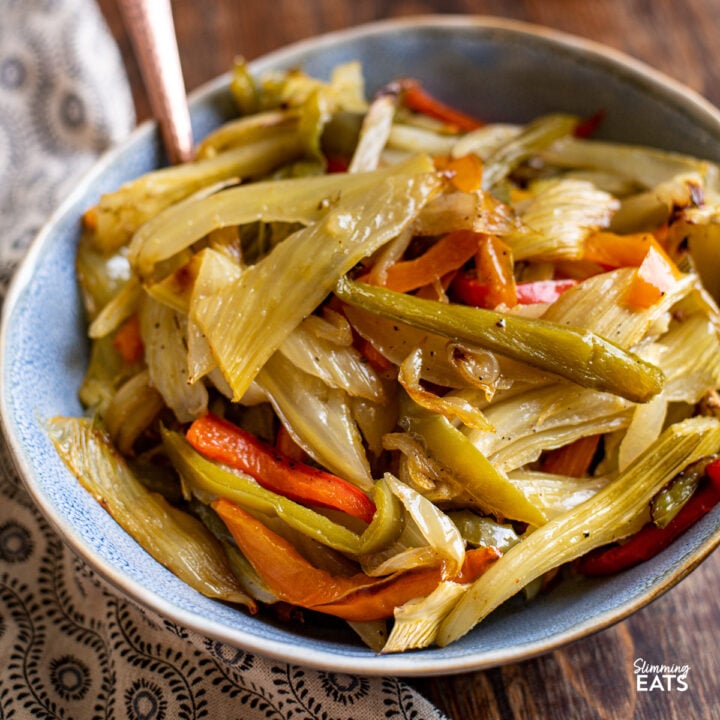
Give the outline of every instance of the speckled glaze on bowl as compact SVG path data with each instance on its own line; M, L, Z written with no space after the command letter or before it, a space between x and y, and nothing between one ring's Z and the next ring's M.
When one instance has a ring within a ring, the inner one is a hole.
M650 602L684 577L720 542L720 508L715 509L663 554L635 569L603 580L573 579L528 605L516 598L492 614L473 631L452 646L378 657L336 626L282 627L199 595L148 556L78 484L64 469L43 430L43 420L57 414L80 414L77 392L86 362L83 318L74 278L73 261L81 213L103 193L164 162L153 124L145 124L87 175L38 236L15 279L5 304L0 352L2 361L1 406L4 428L19 469L34 500L71 547L119 591L167 619L245 649L306 666L373 675L438 675L474 670L531 657L609 626ZM372 24L299 43L253 62L254 71L299 66L323 78L336 63L357 59L363 63L369 92L396 76L418 76L434 93L488 120L526 121L544 112L562 110L586 116L602 109L607 114L601 133L607 138L648 144L720 160L720 113L697 95L638 62L584 40L518 23L474 16L431 16ZM224 77L196 92L191 103L194 129L197 139L229 117L233 109Z

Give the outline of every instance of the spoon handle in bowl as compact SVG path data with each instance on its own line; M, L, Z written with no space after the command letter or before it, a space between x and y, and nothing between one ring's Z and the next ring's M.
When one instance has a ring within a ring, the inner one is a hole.
M158 121L164 145L171 163L184 162L192 158L193 142L192 131L170 2L169 0L117 0L138 61L154 117Z

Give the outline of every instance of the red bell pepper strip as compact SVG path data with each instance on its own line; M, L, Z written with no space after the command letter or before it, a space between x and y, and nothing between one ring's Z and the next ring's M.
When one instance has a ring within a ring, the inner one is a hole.
M441 121L456 128L461 131L468 132L484 126L483 122L457 109L447 105L431 95L423 88L418 81L410 79L400 81L402 103L409 109Z
M275 448L278 452L294 462L304 462L308 460L308 457L304 450L297 444L290 434L285 425L280 424L276 435Z
M349 162L347 158L337 155L328 155L326 158L326 171L328 174L335 173L346 173L349 167Z
M716 458L707 464L705 468L705 473L707 476L718 489L720 492L720 458Z
M370 523L375 512L375 506L372 500L360 489L346 480L311 466L294 461L246 431L211 413L192 422L186 434L187 439L196 450L207 457L249 474L263 487L300 503L336 509Z
M397 369L395 365L381 353L367 340L361 338L355 342L358 350L376 372L382 375L391 372L396 372Z
M518 304L551 303L558 299L562 293L574 286L579 281L572 279L558 279L516 283L515 290ZM490 289L488 284L469 273L459 273L453 283L452 290L457 300L467 305L478 307L490 307Z
M392 617L394 608L412 599L429 594L443 578L441 565L422 568L381 578L372 577L360 572L350 576L335 576L310 564L291 544L237 505L225 499L217 499L212 506L225 523L242 552L268 586L279 599L297 606L325 613L351 621L368 621ZM461 571L453 580L460 583L471 582L478 577L501 555L495 547L485 547L468 551Z
M650 559L671 545L674 541L714 507L720 500L720 460L713 460L705 469L709 482L697 490L665 528L661 528L649 523L624 543L603 547L591 552L579 562L579 571L586 575L593 576L611 575Z
M605 118L605 111L601 110L580 121L576 126L573 132L574 137L579 138L587 138L594 134L596 130Z

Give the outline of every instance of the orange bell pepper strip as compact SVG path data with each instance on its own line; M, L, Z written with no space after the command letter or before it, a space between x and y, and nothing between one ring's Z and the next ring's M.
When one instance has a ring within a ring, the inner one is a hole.
M131 364L138 362L143 358L144 352L144 345L141 334L139 320L137 314L133 314L117 330L112 343L123 359L126 363Z
M401 96L403 104L409 109L441 121L460 131L468 132L484 126L482 121L442 102L427 92L418 81L411 79L400 80Z
M583 252L583 259L597 263L607 268L630 267L638 267L642 262L651 246L658 244L656 238L650 233L635 233L624 235L606 231L597 231L589 235L585 242Z
M624 298L624 302L631 307L640 309L649 307L659 300L669 290L679 277L679 272L675 265L658 244L651 246L635 273L631 284Z
M207 457L251 475L263 487L302 504L314 505L339 510L369 523L375 512L375 504L362 490L346 480L311 466L294 461L246 431L211 413L209 413L193 421L186 434L186 438L196 450Z
M600 435L596 434L580 438L569 444L548 452L541 464L543 472L580 478L587 473L599 446Z
M397 292L408 292L432 283L450 272L459 268L476 254L483 236L470 230L456 230L445 235L433 245L422 255L412 260L400 261L390 266L387 270L384 286Z
M451 285L458 271L454 270L428 284L419 288L415 294L416 297L442 301L448 298L446 292Z
M442 579L442 570L440 566L434 566L409 571L396 575L373 586L363 586L337 600L316 606L311 609L350 621L359 622L384 619L392 617L395 608L413 599L426 596L436 588ZM458 575L450 579L459 584L471 583L479 577L501 556L501 552L492 546L474 548L466 552L466 559Z
M462 192L469 193L474 192L481 189L482 179L482 162L475 154L469 154L457 158L437 157L434 160L434 164L437 170L441 171L448 174L450 182L454 187Z
M487 235L479 247L476 259L476 265L478 276L484 279L488 287L487 300L491 308L502 304L512 307L518 303L514 272L514 263L511 248L496 236Z
M335 576L310 564L289 542L269 529L262 523L237 505L225 499L218 499L211 505L225 523L242 552L268 586L279 599L297 606L357 622L391 618L394 608L412 599L429 594L442 581L442 569L441 565L421 568L381 578L374 578L360 572L350 576ZM467 551L465 562L458 575L452 579L459 583L471 582L481 575L502 554L495 547L484 547Z
M680 276L680 271L653 234L649 233L640 233L621 235L609 232L598 232L592 234L586 241L584 251L584 259L597 262L607 267L624 267L629 266L638 268L624 300L628 306L639 309L646 308L657 302Z

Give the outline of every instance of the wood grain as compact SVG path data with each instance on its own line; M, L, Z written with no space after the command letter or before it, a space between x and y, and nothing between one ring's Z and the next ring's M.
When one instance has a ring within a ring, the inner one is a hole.
M720 629L720 604L716 598L720 582L720 553L715 553L677 587L622 623L556 651L528 661L477 673L413 680L413 684L451 718L465 720L577 718L603 720L700 720L720 718L720 686L718 636ZM701 93L720 106L720 56L716 50L720 35L720 14L717 0L302 0L277 0L262 2L176 0L172 1L187 89L191 90L227 70L237 54L252 59L285 44L321 33L383 18L430 13L468 13L501 16L542 24L607 44L649 64ZM637 691L633 663L639 658L653 664L689 665L688 691ZM151 114L137 67L113 0L98 0L126 63L140 121Z

